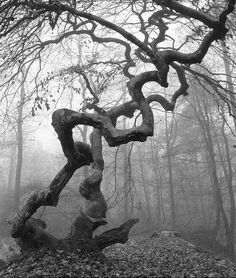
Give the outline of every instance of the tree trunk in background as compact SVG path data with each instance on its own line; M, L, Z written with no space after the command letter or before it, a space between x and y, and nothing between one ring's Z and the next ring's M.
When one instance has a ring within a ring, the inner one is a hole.
M230 236L228 244L228 248L230 253L233 260L235 259L234 244L235 221L235 211L236 207L235 206L235 202L233 186L233 171L230 154L228 140L224 129L225 123L223 120L222 128L222 132L224 140L225 145L226 161L228 170L228 174L227 176L227 171L225 171L226 179L228 188L230 203Z
M158 230L161 230L161 176L159 177L157 169L157 167L159 167L158 163L154 150L153 144L153 140L151 140L150 149L151 149L152 161L153 168L155 176L156 184L157 199L156 202L156 216L157 226Z
M208 154L208 160L211 180L216 208L216 221L213 235L216 237L220 227L220 216L222 215L223 222L225 230L225 234L227 243L227 247L230 257L234 260L234 251L233 240L229 223L224 209L221 191L219 182L217 174L217 170L215 158L214 149L210 128L209 104L207 103L205 98L202 98L203 108L202 110L199 100L197 100L198 112L201 113L200 123L202 128L204 138L206 143ZM213 119L211 119L211 124L213 124ZM199 115L198 118L199 120Z
M14 198L15 208L17 210L19 209L20 195L21 175L22 166L23 154L23 133L22 129L23 123L23 110L25 93L24 78L24 72L22 72L22 82L20 92L20 99L18 107L18 111L17 128L17 164L16 168L15 185L15 194Z
M141 182L143 188L146 204L147 214L147 218L150 223L151 220L151 214L149 201L148 192L145 184L145 180L143 167L141 154L140 147L140 145L138 149L139 151L139 161L141 176L142 181Z
M225 122L223 119L222 123L221 128L222 137L224 146L220 145L220 143L217 139L217 144L220 160L224 174L224 178L227 185L229 198L230 202L229 206L230 212L230 219L228 240L227 247L232 259L234 259L235 255L234 254L234 243L235 221L235 211L236 207L235 206L235 202L233 186L233 170L231 160L230 152L229 148L228 139L225 133ZM225 153L222 152L223 149L225 149ZM216 134L216 129L215 132Z
M222 214L223 221L224 225L226 238L227 242L227 247L230 255L233 260L234 258L234 249L231 244L233 243L231 236L229 223L223 206L222 194L221 193L219 182L217 175L217 172L216 165L214 157L214 153L212 154L213 147L212 142L212 140L210 140L208 146L209 148L210 146L209 153L209 164L210 172L212 180L213 188L215 197L217 212L215 229L214 234L215 238L220 228L220 214Z
M203 195L204 197L202 189L202 182L200 182L197 187L197 188L199 195L200 211L201 211L200 216L202 220L201 219L202 225L205 229L207 226L207 220L206 211ZM194 156L195 162L195 168L197 175L197 177L200 177L201 173L200 172L199 166L197 161L197 157L196 152Z
M14 171L15 163L14 165L15 157L15 153L16 151L15 146L12 146L10 157L9 170L8 179L8 183L7 187L9 192L12 188L14 175Z
M220 203L219 196L221 196L221 193L219 185L219 181L217 175L217 171L215 163L214 153L212 153L212 150L208 149L208 157L207 155L208 166L210 177L214 199L216 212L215 218L215 222L214 233L215 237L216 237L220 228L221 217L220 214ZM208 140L208 148L210 147L211 149L212 145L212 143L211 141L209 142Z
M170 204L171 212L171 225L174 230L176 226L176 208L174 194L173 177L172 170L171 151L170 142L171 136L168 132L167 115L167 113L165 113L165 133L166 147L167 163L168 169L169 187Z
M219 181L218 181L216 165L215 159L214 148L213 144L210 130L209 117L208 113L207 106L203 98L202 97L202 101L203 109L200 103L200 101L197 96L194 100L195 102L196 107L195 111L201 128L202 136L206 146L207 152L202 153L205 155L207 160L209 173L212 189L214 203L215 209L215 219L214 236L216 237L220 227L220 213L219 194L222 195L219 191Z
M127 144L123 144L125 145L121 146L123 162L123 170L122 168L123 176L123 185L124 203L123 218L126 220L129 216L129 175L128 170L129 172L128 165L128 157ZM126 119L127 118L123 117L123 129L126 129Z
M233 84L233 82L230 70L229 55L225 41L222 41L223 57L223 59L225 67L226 77L228 90L230 91L230 98L231 106L230 104L231 110L231 112L233 116L233 119L235 131L236 131L236 101L234 89Z
M184 199L184 203L186 207L186 209L185 207L186 211L190 212L191 210L190 199L189 201L188 193L186 193L185 189L187 188L187 184L183 185L183 184L181 181L178 185L179 188L181 193L182 193L182 195ZM198 208L195 202L193 200L193 204L191 204L195 207L195 211L198 211ZM188 219L188 223L190 220L191 219ZM191 193L193 193L192 191Z
M231 242L228 247L231 253L231 257L235 258L234 245L235 219L235 202L234 193L232 185L233 177L233 171L229 154L229 150L228 141L224 130L224 126L222 126L222 132L224 140L226 152L226 156L228 168L227 182L229 194L230 202L230 238ZM235 93L233 85L233 82L230 70L229 55L225 41L222 41L223 55L223 59L225 67L226 77L228 88L230 92L231 110L232 116L233 114L233 119L235 131L236 131L236 102Z

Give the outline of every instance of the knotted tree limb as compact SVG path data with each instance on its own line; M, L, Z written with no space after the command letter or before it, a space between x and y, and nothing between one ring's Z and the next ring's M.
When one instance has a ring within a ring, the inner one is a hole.
M168 100L163 96L157 93L155 93L151 95L146 98L146 103L147 101L148 105L152 103L152 102L156 102L160 104L164 109L166 111L173 111L175 107L176 103L178 99L181 95L185 96L189 95L187 91L189 87L189 85L188 85L183 67L175 63L171 63L171 66L176 70L180 84L180 87L173 94L169 102L169 100ZM139 109L139 105L136 101L132 100L133 101L126 102L118 106L112 108L108 111L106 115L110 118L115 127L117 119L121 116L125 116L129 118L131 118L134 116L134 112ZM148 81L157 81L158 76L156 71L151 71L153 72L148 72L149 77ZM139 74L144 76L145 79L145 74Z
M76 226L87 226L83 229L91 238L91 225L87 219L88 217L97 218L102 218L106 216L107 206L102 193L101 194L100 186L102 179L102 174L104 163L102 156L102 152L101 133L111 145L119 145L130 141L137 140L141 141L146 140L147 135L152 135L153 131L153 118L152 111L142 93L142 87L146 82L154 80L157 78L156 72L150 72L134 77L128 84L130 94L140 110L143 117L143 122L140 127L123 130L116 129L109 117L103 115L74 112L66 109L61 109L54 112L52 118L52 124L58 135L64 154L68 161L64 168L60 171L51 184L48 189L33 193L21 210L18 213L13 222L12 237L21 237L26 222L41 205L56 205L61 191L72 176L76 169L82 166L87 165L93 162L90 173L80 186L80 193L90 202L90 206L80 213L75 223L84 223ZM72 135L72 129L78 124L92 125L94 129L91 135L92 154L89 146L81 143L75 144ZM77 233L72 233L71 238L74 238L74 234L78 235L78 229L74 229Z
M130 129L120 130L115 128L112 123L109 117L101 115L97 115L86 113L82 113L67 109L59 109L53 113L53 119L57 118L61 120L66 126L70 126L70 128L83 124L91 126L100 129L102 134L110 146L116 146L127 143L131 141L145 141L147 137L153 135L153 129L146 125L145 123L138 127ZM64 147L63 148L64 153L68 159L73 161L76 158L74 149L71 145L68 140L72 136L68 135L67 128L58 130L58 137ZM71 152L67 151L71 148Z
M102 146L101 133L99 129L94 129L90 136L91 146L92 146L93 160L90 171L87 177L81 182L79 190L82 196L86 198L90 203L89 207L83 212L88 216L94 218L105 218L107 210L107 205L103 195L101 191L100 187L102 180L102 175L104 167L104 161L102 155Z
M42 246L49 248L58 248L65 247L82 245L81 240L91 240L93 232L98 226L106 224L106 221L100 219L106 217L107 206L103 195L100 189L100 185L102 180L102 174L104 167L104 163L102 155L102 148L101 133L100 129L94 128L90 138L92 149L90 149L89 145L78 142L74 143L72 134L72 130L78 120L78 114L81 118L84 125L90 121L94 121L96 125L100 120L99 115L86 115L85 113L77 113L69 110L59 110L54 113L52 124L56 131L62 146L63 151L68 160L67 164L63 168L54 179L48 189L33 193L26 203L14 219L12 236L18 238L21 246L26 248L30 247L34 247L38 248ZM78 216L72 225L71 233L67 238L60 240L55 238L45 231L44 227L30 218L41 205L56 205L58 201L60 192L64 187L72 176L76 169L82 166L90 164L92 164L89 174L80 185L80 192L89 202L89 206L79 211ZM120 237L120 242L124 241L123 237ZM116 237L118 241L119 236Z
M152 136L154 127L153 114L148 102L143 95L142 88L145 83L152 81L158 82L158 71L150 71L138 75L132 78L128 83L129 92L133 100L136 104L142 115L143 121L140 126L122 130L116 129L109 116L97 114L81 113L66 109L59 109L53 113L53 125L58 135L58 137L61 142L64 153L68 160L74 160L77 156L72 143L72 128L80 124L84 124L100 129L102 134L110 146L116 146L133 141L145 141L148 136Z
M82 208L72 226L72 231L68 239L74 242L79 238L86 238L91 239L94 227L94 221L98 221L97 226L104 224L101 219L106 217L107 206L103 195L100 189L104 164L102 153L102 147L101 136L104 136L111 147L132 141L145 141L147 136L152 135L154 126L152 110L149 105L152 101L157 101L167 110L173 110L177 98L182 94L186 94L187 85L184 73L178 65L172 64L178 73L181 85L179 90L175 92L170 103L163 96L156 94L145 99L142 90L143 85L150 81L154 81L158 82L158 75L157 71L146 72L133 77L127 84L132 101L124 104L118 108L102 114L97 114L81 113L65 109L60 109L54 112L52 118L52 124L56 132L61 143L62 149L68 161L67 163L54 179L48 189L36 192L29 198L14 220L12 232L13 237L20 237L24 228L26 222L36 211L41 206L56 206L59 198L59 194L72 176L76 169L86 165L92 164L89 174L81 183L79 189L82 196L89 202L89 206ZM140 109L143 119L141 126L123 130L116 129L116 119L121 115L133 114L136 109ZM89 145L78 142L74 143L72 131L74 127L79 124L83 124L93 126L94 128L90 138L92 150Z
M68 162L56 176L52 181L48 188L43 190L33 192L21 209L17 212L14 218L11 233L14 238L22 236L23 229L26 222L37 210L40 206L56 206L59 199L59 195L77 169L83 166L88 165L93 161L91 150L89 145L79 142L74 143L74 150L78 155L78 159L76 159L72 162Z
M104 165L102 154L102 148L101 133L99 129L94 129L90 138L92 149L92 153L89 146L80 142L74 143L72 137L72 127L64 122L54 118L53 124L58 132L64 153L68 158L68 162L53 180L48 190L43 190L39 192L35 192L27 201L23 208L17 215L14 220L12 234L13 237L17 237L18 244L24 249L34 248L36 249L45 248L55 249L62 248L71 249L76 248L85 249L89 248L101 250L101 243L98 247L97 242L106 242L106 247L115 241L125 243L124 234L126 235L126 241L130 229L136 222L131 225L126 225L122 227L124 231L118 230L115 237L114 232L111 233L111 238L102 236L100 241L93 239L93 233L96 228L107 223L103 218L106 216L107 206L100 187ZM30 217L41 205L56 205L58 201L60 192L64 187L77 168L92 163L88 177L84 179L80 185L80 192L91 204L87 207L82 209L73 223L70 235L64 239L57 239L46 231L46 223ZM72 147L69 142L73 143ZM67 135L64 131L68 131Z
M194 52L190 53L183 53L179 51L175 50L168 50L160 51L159 54L167 64L176 61L182 63L191 64L200 63L205 56L209 49L212 43L217 40L223 40L228 31L226 24L227 16L233 12L236 2L235 0L228 0L225 8L219 16L214 17L210 15L186 6L182 4L175 0L153 0L156 4L165 6L178 12L183 16L196 19L205 24L210 29L203 39L201 43L198 48Z
M88 165L93 162L89 175L82 182L80 186L80 192L91 204L84 213L89 216L95 218L105 218L107 207L103 195L100 190L100 186L102 179L102 173L104 165L102 154L101 133L111 146L119 145L131 141L144 141L148 135L152 135L153 129L153 115L149 103L156 101L160 103L166 111L173 110L177 99L181 94L185 95L188 86L184 74L178 65L172 64L178 73L179 79L181 83L181 87L173 96L170 103L163 96L156 94L152 95L145 99L142 92L142 86L149 81L157 81L158 75L156 71L149 72L141 74L132 79L128 84L129 92L133 100L111 110L105 115L82 113L75 112L67 109L61 109L54 112L52 124L57 134L62 146L63 151L68 160L68 162L53 180L48 189L33 193L21 210L17 214L13 221L12 237L19 237L26 221L35 213L40 206L56 206L59 198L59 194L77 169L85 165ZM143 121L142 126L124 130L119 130L115 128L117 118L122 115L127 115L131 117L136 109L140 109L143 117ZM74 143L72 132L73 127L78 124L86 124L94 127L91 137L92 152L88 145L79 142Z

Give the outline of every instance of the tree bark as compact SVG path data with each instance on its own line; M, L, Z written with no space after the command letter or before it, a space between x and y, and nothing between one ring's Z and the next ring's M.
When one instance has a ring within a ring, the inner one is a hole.
M222 41L221 46L222 44L223 56L223 60L224 62L226 75L227 85L229 91L230 101L231 113L233 117L234 126L235 132L236 130L236 102L235 93L233 85L234 84L232 78L230 70L229 55L225 41Z
M222 214L222 217L225 231L225 235L227 240L227 246L229 251L229 255L234 259L234 247L232 246L233 240L232 236L229 222L224 208L220 186L217 174L217 170L216 166L214 150L210 128L210 117L207 103L205 99L202 99L203 103L203 108L201 108L199 100L197 98L197 104L199 112L201 116L199 118L203 133L203 137L206 143L208 154L208 158L209 168L214 198L216 211L216 220L215 227L213 233L215 238L220 228L220 218Z
M230 154L229 147L228 139L225 133L225 122L223 119L222 123L221 128L223 142L224 146L221 146L219 141L217 139L217 144L220 160L224 174L224 178L227 185L228 190L228 194L230 202L230 206L229 227L229 233L227 236L227 248L230 255L233 260L234 260L235 256L234 247L234 243L235 221L235 215L236 217L235 210L236 209L235 202L233 186L233 171ZM225 154L221 151L225 148ZM216 132L215 130L215 134L216 136Z
M122 146L122 154L123 166L122 164L123 170L123 184L124 204L124 218L125 220L128 218L129 214L129 195L130 193L129 188L130 184L129 175L128 171L130 170L128 166L128 157L127 146L126 144ZM123 121L123 128L126 129L126 120L124 116Z
M12 188L13 180L14 176L14 172L15 164L14 165L15 157L15 153L16 151L15 146L12 146L10 157L9 169L8 178L8 183L7 187L9 192Z
M44 248L53 249L53 250L58 249L75 250L79 249L83 251L85 250L94 252L95 251L100 251L109 246L116 243L125 243L128 239L128 235L132 226L140 221L137 219L130 219L121 225L120 227L109 230L97 236L93 237L93 232L100 226L108 223L104 220L94 222L88 217L85 214L81 213L76 219L72 225L71 234L67 237L63 239L58 239L46 231L46 223L39 219L32 218L25 223L24 228L23 237L17 238L17 242L23 251L31 250L36 250Z
M70 124L71 118L66 118L64 114L59 109L59 113L53 115L53 125L57 133L62 146L63 151L68 160L67 164L63 168L52 181L48 189L35 192L30 197L20 211L14 218L12 230L12 236L17 238L20 245L25 249L46 247L49 248L73 248L74 245L78 248L82 248L89 246L92 248L98 248L92 239L93 232L95 228L106 223L104 219L106 216L107 206L103 195L100 189L100 185L102 180L102 175L104 167L104 163L102 155L102 148L101 133L100 129L94 128L90 137L91 147L87 144L80 142L74 142L72 135L72 128L75 126ZM30 218L40 206L56 206L58 202L60 193L74 173L77 168L91 164L90 170L88 175L80 184L79 190L83 197L87 200L87 204L83 207L81 207L78 216L72 225L71 232L67 238L61 240L57 239L45 231L45 225L31 219ZM124 242L124 235L118 233L111 233L112 238L116 237L116 241ZM137 220L131 225L121 227L127 235L129 230L137 221Z
M130 230L134 224L138 223L139 220L137 219L130 219L121 225L120 227L112 229L101 234L102 235L97 236L94 238L96 246L101 250L110 245L117 243L125 243L128 239L128 235Z
M145 185L145 180L143 167L141 154L140 147L140 145L138 149L139 153L139 162L141 177L141 183L142 185L145 198L147 211L147 218L150 223L151 220L151 213L150 206L149 202L150 202L147 189Z
M17 129L17 163L16 167L15 184L15 191L14 198L15 208L16 212L19 208L20 198L21 175L23 156L23 133L22 129L23 123L23 110L25 94L25 90L24 79L25 79L24 75L24 71L22 68L22 78L20 92L20 99L18 107Z
M170 140L171 138L169 134L168 133L167 116L167 112L165 115L165 133L166 145L167 163L168 170L169 184L169 193L170 199L171 217L171 224L173 229L175 229L176 225L176 209L174 193L173 177L172 170L171 151Z
M201 211L200 216L202 220L202 225L204 228L206 227L208 222L207 222L206 209L204 203L204 201L203 196L204 196L202 188L202 183L201 180L197 186L197 188L199 195L200 211ZM197 177L200 177L201 175L200 169L199 168L198 159L196 154L195 152L194 157L195 162L194 164L196 171Z
M156 186L157 197L156 204L156 218L158 230L161 230L161 187L162 189L161 182L161 177L158 176L157 166L158 167L159 167L158 162L160 161L157 161L156 156L154 152L153 143L153 141L151 141L150 146L152 158L152 162L153 170L155 174Z

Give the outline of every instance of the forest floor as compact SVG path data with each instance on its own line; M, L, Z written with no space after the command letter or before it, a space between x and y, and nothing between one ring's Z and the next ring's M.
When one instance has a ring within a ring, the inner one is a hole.
M105 256L82 254L79 250L75 252L71 253L63 251L42 251L35 253L29 253L19 256L18 259L8 264L0 270L0 277L192 277L236 277L236 266L229 260L211 254L198 248L194 245L180 238L174 237L159 237L150 239L149 237L137 236L132 238L125 244L116 244L105 249L104 252Z

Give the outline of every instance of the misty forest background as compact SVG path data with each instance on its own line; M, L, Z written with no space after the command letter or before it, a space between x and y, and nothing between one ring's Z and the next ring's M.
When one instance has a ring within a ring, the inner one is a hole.
M189 96L180 98L174 112L166 112L157 104L152 104L155 120L154 136L142 143L135 142L111 148L103 141L105 167L102 185L102 191L108 203L107 223L106 228L102 227L99 231L116 226L131 217L140 218L140 222L132 228L132 234L150 233L163 230L176 230L181 233L199 237L207 244L219 242L221 251L227 253L227 225L234 231L235 225L236 145L236 120L229 116L229 107L233 116L235 112L236 41L228 37L227 44L219 42L212 47L201 65L191 66L192 70L201 73L196 75L190 71L186 72L189 84ZM104 48L85 35L71 37L64 41L50 46L41 58L40 65L33 64L30 70L23 69L10 87L2 83L0 110L0 238L10 238L10 221L19 207L33 190L47 187L66 161L56 134L51 126L51 115L54 110L66 107L80 112L85 102L89 100L89 92L85 79L68 70L70 61L77 59L79 63L87 65L86 72L94 91L99 91L99 105L105 109L122 103L129 100L124 78L120 69L107 63L96 63L98 56L101 60L109 54L111 62L114 55L120 55L120 49L112 44ZM48 230L60 238L69 233L70 224L76 216L83 199L79 192L78 185L87 174L88 169L87 165L77 171L61 194L57 208L43 207L37 211L37 217L45 220L48 224ZM74 137L84 142L89 142L90 126L79 126L74 129ZM170 74L171 84L167 89L158 88L159 92L167 97L180 85L174 71ZM118 124L118 128L132 127L140 122L141 115L137 112L132 120L122 116ZM169 31L173 34L182 28L188 29L186 22L179 22ZM224 87L232 92L230 101L224 101ZM146 95L153 93L154 88L151 83L146 89ZM210 82L213 77L217 80L218 88ZM232 25L232 37L235 37L236 26ZM56 27L51 33L56 35L60 27ZM3 54L12 50L6 48L0 59L4 59ZM180 46L183 39L180 34L178 39ZM187 44L184 49L188 50L191 46Z

